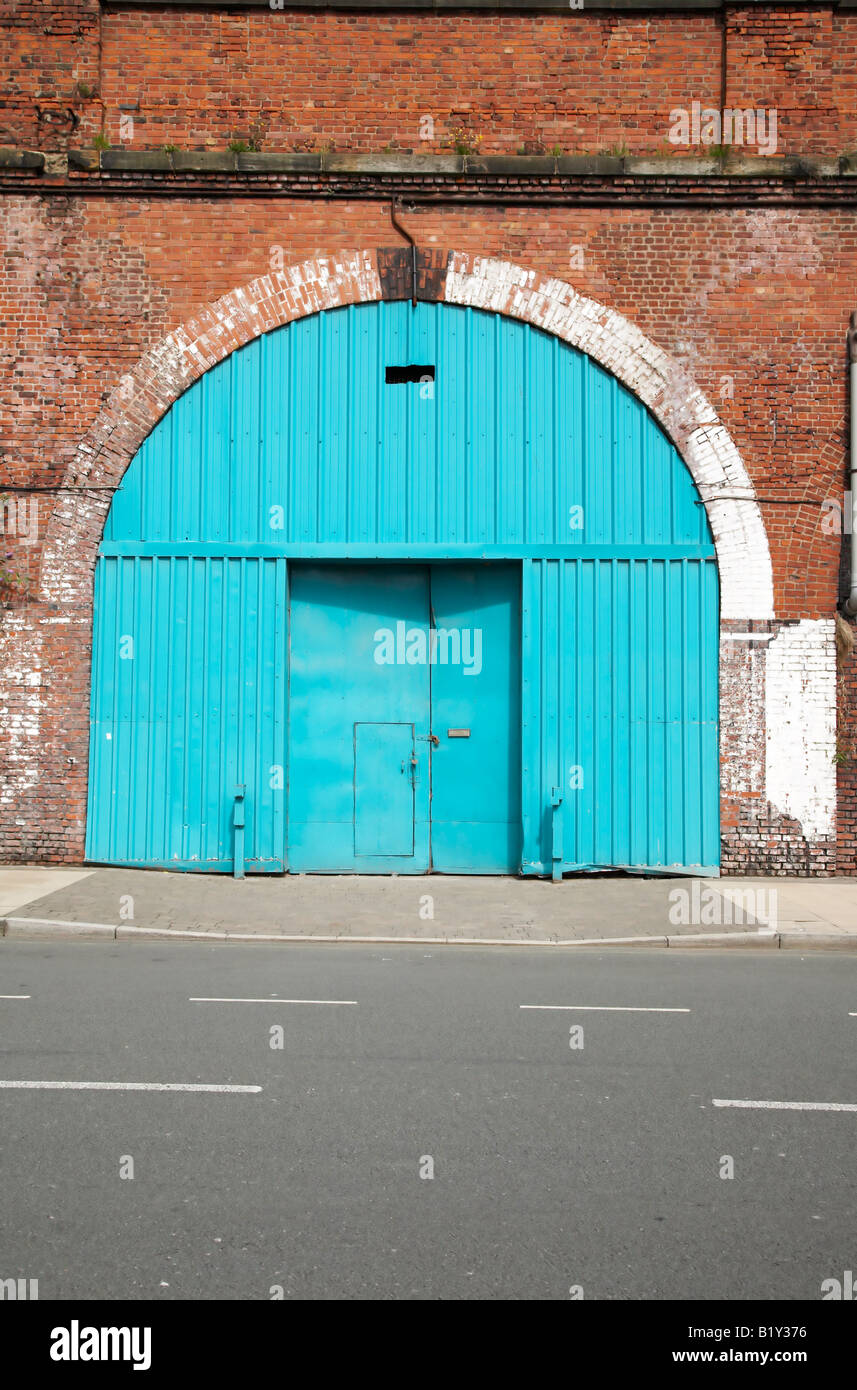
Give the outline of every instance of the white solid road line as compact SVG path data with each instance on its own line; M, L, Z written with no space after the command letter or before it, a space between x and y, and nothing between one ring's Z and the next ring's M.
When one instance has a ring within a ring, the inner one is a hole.
M857 1113L857 1104L825 1102L765 1101L713 1099L712 1103L716 1107L741 1108L774 1110L852 1112Z
M189 1002L235 1003L258 1004L297 1004L320 1005L357 1005L358 1001L349 1000L295 999L271 998L228 998L206 997L189 997Z
M30 999L32 996L21 994L19 995L0 995L0 1000L23 1000Z
M194 1092L240 1094L256 1094L262 1091L262 1086L223 1084L126 1082L90 1081L48 1081L0 1080L0 1089L84 1090L124 1091L181 1092Z
M518 1007L524 1010L577 1011L608 1011L631 1012L682 1013L690 1013L690 1008L673 1008L629 1006L588 1006L566 1005L541 1005L523 1004Z

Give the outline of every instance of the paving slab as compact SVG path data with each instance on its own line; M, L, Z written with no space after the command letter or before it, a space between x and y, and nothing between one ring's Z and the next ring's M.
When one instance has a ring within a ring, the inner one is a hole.
M827 931L834 929L838 931L857 932L857 879L848 877L832 878L776 878L719 879L716 885L722 892L734 887L752 890L766 889L777 894L777 917L781 930L787 923L796 927L820 924Z
M90 876L92 869L76 869L35 865L31 866L20 866L0 867L0 916L12 913L32 902Z

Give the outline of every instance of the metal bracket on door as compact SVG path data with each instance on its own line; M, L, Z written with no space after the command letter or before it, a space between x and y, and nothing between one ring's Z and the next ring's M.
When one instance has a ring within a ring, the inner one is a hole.
M551 797L552 817L551 821L552 839L552 881L561 883L562 877L563 846L562 841L562 797L560 788L554 787L551 791Z
M245 804L244 806L245 784L239 784L235 786L233 818L234 837L233 874L234 879L241 879L245 878L244 856Z

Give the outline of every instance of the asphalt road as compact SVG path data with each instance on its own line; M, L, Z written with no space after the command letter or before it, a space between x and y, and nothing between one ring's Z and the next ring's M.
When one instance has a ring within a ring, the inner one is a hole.
M0 994L31 997L0 999L0 1081L171 1083L261 1087L247 1092L0 1088L0 1278L38 1278L40 1298L268 1299L277 1285L287 1298L568 1299L574 1286L588 1299L820 1299L822 1281L857 1269L857 1112L716 1107L714 1099L857 1104L857 956L765 952L610 951L589 955L495 948L129 945L6 942L0 946ZM191 1003L197 997L266 1000L262 1003ZM273 1025L283 1027L283 1049L270 1047ZM570 1028L581 1026L583 1047L570 1047ZM720 1177L727 1155L734 1160L734 1179ZM574 1006L569 1009L521 1009L521 1004Z

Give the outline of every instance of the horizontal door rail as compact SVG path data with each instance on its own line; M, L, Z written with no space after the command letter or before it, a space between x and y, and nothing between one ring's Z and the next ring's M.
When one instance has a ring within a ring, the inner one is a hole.
M715 560L715 550L712 544L600 544L504 544L500 545L401 543L285 543L281 544L174 541L132 541L103 541L98 554L108 557L159 557L260 558L392 560L487 559L523 559L682 560Z

